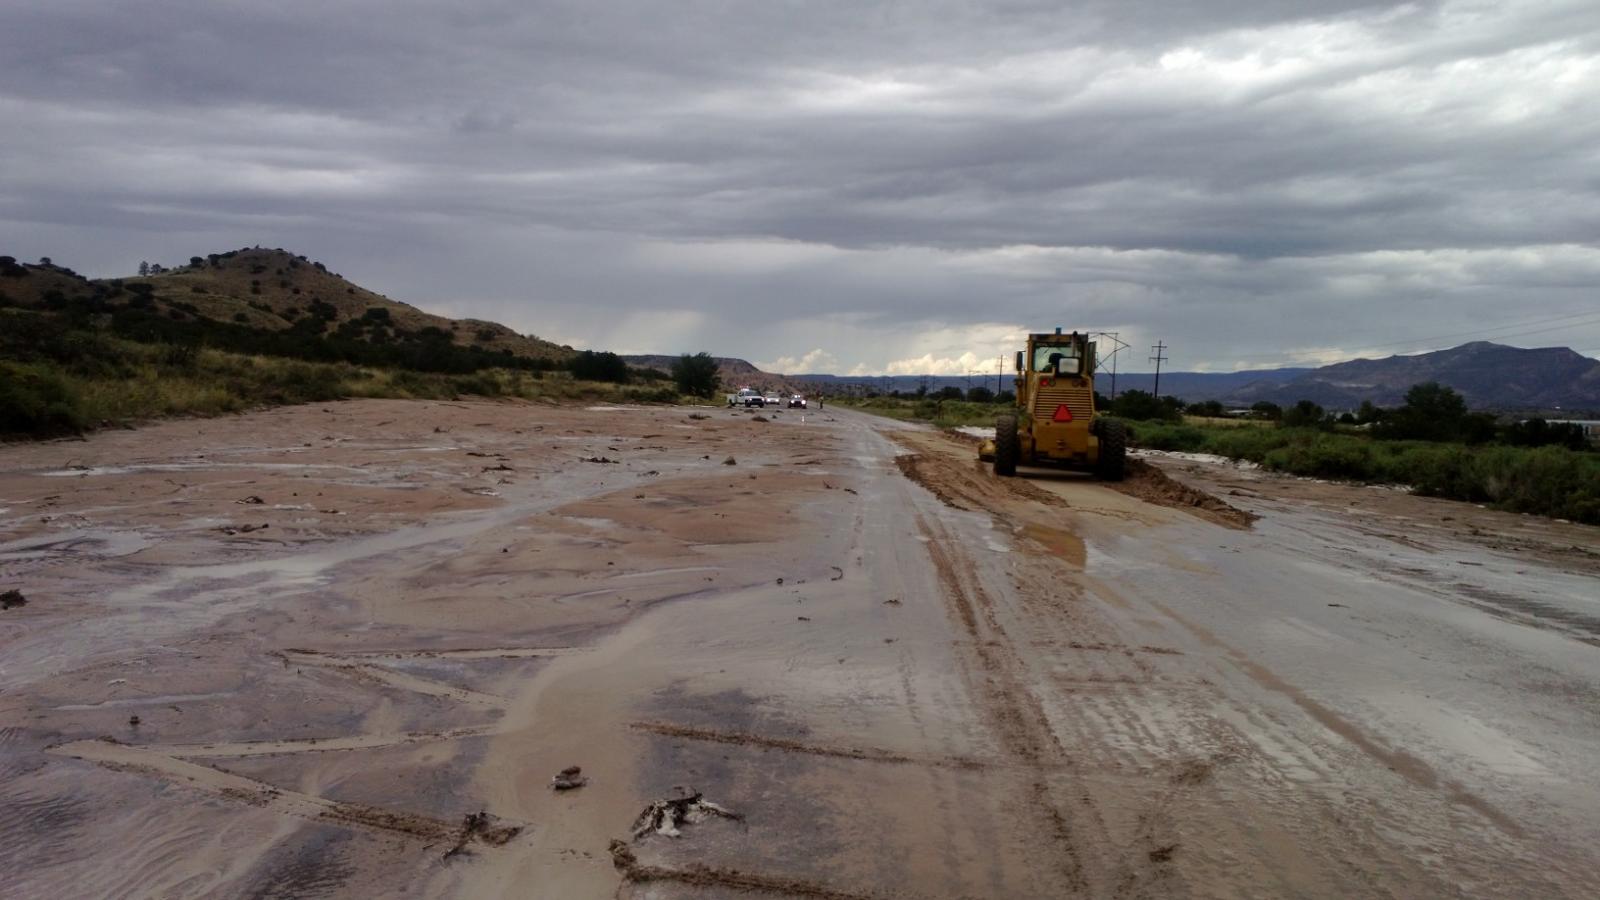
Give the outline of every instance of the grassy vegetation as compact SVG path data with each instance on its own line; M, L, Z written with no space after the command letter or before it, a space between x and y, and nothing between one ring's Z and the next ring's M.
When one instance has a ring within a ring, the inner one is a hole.
M259 406L366 397L442 399L468 395L604 402L679 402L677 389L659 382L635 385L580 380L566 372L482 367L472 372L431 372L250 354L185 343L147 343L36 319L29 313L0 310L0 410L0 438L34 437L75 433L98 425L177 415L218 415Z
M829 402L898 420L928 422L940 427L975 426L993 426L997 415L1014 408L1012 403L986 403L947 399L879 396L871 398L846 398L830 399Z
M1537 514L1600 525L1600 453L1574 450L1559 446L1527 447L1378 439L1362 434L1304 428L1237 428L1141 421L1128 423L1134 445L1150 449L1208 453L1256 462L1269 470L1310 477L1408 485L1420 494L1487 504L1510 511Z

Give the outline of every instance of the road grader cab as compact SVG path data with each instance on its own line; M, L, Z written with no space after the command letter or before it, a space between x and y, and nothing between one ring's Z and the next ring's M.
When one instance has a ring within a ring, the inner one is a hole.
M995 438L980 447L980 459L992 461L996 475L1014 476L1018 465L1056 465L1087 469L1107 480L1121 480L1125 472L1126 432L1122 422L1096 415L1094 385L1095 343L1077 332L1062 334L1059 328L1053 333L1029 334L1026 349L1016 354L1016 410L997 417Z

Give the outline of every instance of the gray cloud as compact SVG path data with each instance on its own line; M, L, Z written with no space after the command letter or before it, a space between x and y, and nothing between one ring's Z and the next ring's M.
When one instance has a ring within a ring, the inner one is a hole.
M1600 11L1584 0L1521 3L1167 2L858 4L327 3L63 2L0 3L0 247L17 256L49 255L96 275L252 243L293 247L390 296L584 345L670 352L706 348L769 362L826 360L867 371L992 357L1019 331L1056 323L1117 329L1139 344L1166 337L1180 366L1220 368L1427 348L1429 338L1585 311L1600 280ZM1600 324L1528 338L1600 349Z

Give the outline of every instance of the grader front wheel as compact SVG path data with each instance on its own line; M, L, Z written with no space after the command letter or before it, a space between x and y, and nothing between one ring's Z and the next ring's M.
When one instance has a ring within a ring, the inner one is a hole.
M1020 441L1016 416L1007 415L998 417L996 423L993 469L996 475L1009 477L1015 475L1020 453Z
M1098 422L1099 452L1095 467L1096 473L1100 478L1110 481L1121 481L1125 476L1127 439L1125 425L1120 421L1112 419L1103 419Z

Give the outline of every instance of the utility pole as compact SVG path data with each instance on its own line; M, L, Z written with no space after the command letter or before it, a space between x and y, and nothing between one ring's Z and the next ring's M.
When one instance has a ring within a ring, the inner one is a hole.
M1097 361L1099 367L1103 367L1108 360L1110 364L1111 384L1110 400L1115 400L1117 393L1117 376L1118 356L1124 350L1130 348L1127 343L1121 341L1117 332L1094 332L1093 336L1109 339L1113 347L1110 353L1100 356Z
M1004 356L1002 353L997 359L997 384L995 393L997 397L1002 392L1002 382L1004 366Z
M1163 342L1158 340L1158 344L1152 347L1154 354L1149 360L1156 364L1154 387L1154 395L1158 400L1160 396L1159 391L1160 370L1162 362L1166 361L1167 357L1163 355L1163 351L1169 348Z

